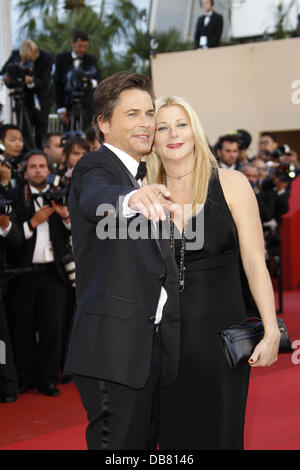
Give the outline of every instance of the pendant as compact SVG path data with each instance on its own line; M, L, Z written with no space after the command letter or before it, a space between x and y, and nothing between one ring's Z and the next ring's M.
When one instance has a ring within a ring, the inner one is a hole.
M181 180L182 178L182 176L176 176L177 181L178 180Z

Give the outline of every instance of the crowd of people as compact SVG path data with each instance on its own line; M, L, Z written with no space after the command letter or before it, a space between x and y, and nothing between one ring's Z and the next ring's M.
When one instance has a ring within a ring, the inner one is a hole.
M65 344L74 308L75 296L73 268L71 230L67 205L68 191L74 166L85 153L95 148L95 131L91 128L87 132L47 133L44 139L43 147L24 152L24 136L19 128L12 124L3 124L0 129L0 140L2 147L0 178L0 186L1 284L0 325L1 339L6 343L6 364L0 366L0 400L7 403L16 400L19 393L24 393L33 388L38 388L40 392L50 396L56 396L60 393L56 386L58 382L62 368ZM64 377L62 381L67 382L69 377Z

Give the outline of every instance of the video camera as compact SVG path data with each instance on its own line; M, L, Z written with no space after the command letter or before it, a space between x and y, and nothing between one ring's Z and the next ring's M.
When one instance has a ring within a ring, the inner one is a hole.
M49 184L51 189L45 192L39 194L43 199L46 204L51 206L51 201L58 205L67 205L68 201L69 191L69 187L66 183L65 176L58 173L51 173L47 179L47 183Z
M19 63L9 64L7 67L7 72L6 72L9 78L9 82L5 84L9 88L24 88L25 86L25 76L27 75L32 76L33 74L34 66L34 62L29 60L23 64L24 63Z
M264 155L274 159L278 159L280 156L285 155L290 155L291 153L290 147L286 144L283 145L278 147L277 147L274 152L270 152L266 150L261 151Z
M0 198L0 215L4 215L2 214L9 215L12 211L12 205L13 201L5 199L6 198Z
M78 67L79 68L74 67L67 73L66 80L66 92L71 94L73 98L82 94L85 88L89 86L89 81L96 77L96 68L97 67L93 66L86 70L82 69L84 68Z
M289 182L296 177L295 166L293 162L289 163L282 163L278 166L275 169L274 173L273 173L280 181L285 182Z
M15 162L10 159L9 156L4 157L3 154L4 153L6 149L4 145L0 143L0 164L4 165L5 166L11 170L11 182L15 181L15 184L12 184L13 186L18 182L22 181L23 177L22 175L23 171L17 167L17 161Z

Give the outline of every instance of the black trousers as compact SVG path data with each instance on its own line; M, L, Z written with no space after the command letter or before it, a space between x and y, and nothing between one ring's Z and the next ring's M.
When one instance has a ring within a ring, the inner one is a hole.
M14 361L11 344L6 315L5 307L2 298L2 286L0 286L0 341L3 341L5 345L5 353L4 364L0 363L0 396L7 386L17 391L17 376Z
M60 278L56 271L54 263L42 266L38 272L24 275L19 278L14 291L14 299L11 299L12 320L11 325L11 333L19 382L30 387L41 386L51 383L56 384L60 373L63 325L64 326L66 306L66 293L67 287Z
M86 432L86 438L88 450L157 450L159 423L159 398L161 363L161 349L158 329L154 326L152 361L150 374L147 384L143 389L135 390L127 386L83 376L74 376L73 379L78 390L89 421Z

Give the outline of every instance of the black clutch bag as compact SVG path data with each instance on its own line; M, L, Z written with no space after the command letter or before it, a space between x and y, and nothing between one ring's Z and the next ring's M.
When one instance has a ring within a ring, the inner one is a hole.
M218 337L222 348L226 356L228 362L231 368L234 368L238 365L247 362L256 346L264 336L264 328L261 319L254 317L249 317L238 325L233 326L218 333ZM292 344L283 319L279 318L277 321L281 336L280 338L279 353L292 353L293 351Z

